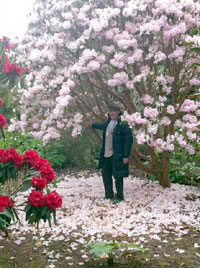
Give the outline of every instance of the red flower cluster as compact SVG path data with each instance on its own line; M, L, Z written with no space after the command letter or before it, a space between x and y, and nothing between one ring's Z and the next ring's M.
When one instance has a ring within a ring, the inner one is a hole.
M3 105L1 99L0 100L0 106L2 106Z
M41 191L32 190L32 191L28 197L28 204L33 206L36 207L43 206L44 204L44 200L45 202L43 194Z
M14 201L7 196L0 196L0 212L2 212L6 209L4 208L11 207L12 207L14 203Z
M57 208L61 207L62 203L62 199L58 194L56 191L49 193L45 196L43 196L43 193L39 191L33 190L32 191L28 197L28 204L33 206L36 207L42 206L46 206L51 209L54 210Z
M51 168L49 164L45 164L41 167L40 172L40 176L45 179L46 179L48 183L53 181L53 180L55 177L55 173L53 169L54 168Z
M42 158L39 158L38 154L32 150L29 150L25 152L23 157L26 163L30 166L34 168L35 170L40 172L40 177L41 175L42 179L46 179L47 183L52 182L55 177L55 173L53 167L52 169L48 161Z
M40 171L43 165L49 165L49 163L46 159L40 158L36 159L36 160L33 165L35 170L38 171Z
M29 150L25 152L23 158L25 160L26 164L27 164L31 167L33 167L35 162L39 159L39 158L38 154L34 151L33 150Z
M42 177L36 177L35 175L32 179L31 183L33 186L34 187L39 190L43 190L46 185L46 183L47 183L45 179L40 178Z
M10 161L13 162L14 165L17 166L17 167L22 165L23 161L23 160L22 156L17 153L16 150L11 147L8 149L0 149L0 163L5 163Z
M20 67L15 64L11 64L10 62L6 62L6 64L4 66L4 73L11 74L13 74L17 76L20 76L22 71Z
M4 36L3 36L1 40L0 38L0 42L4 44L3 45L5 48L6 49L10 50L11 49L13 45L9 43L10 41L10 39Z
M5 117L1 114L0 115L0 128L5 126L6 122L6 121Z
M56 191L52 191L54 192L48 193L45 197L45 205L51 209L54 210L57 208L61 207L62 205L62 199L58 194Z

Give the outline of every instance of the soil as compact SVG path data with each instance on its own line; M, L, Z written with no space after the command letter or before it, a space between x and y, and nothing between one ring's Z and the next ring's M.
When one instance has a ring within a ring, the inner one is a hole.
M190 232L180 237L180 235L171 230L167 233L161 233L157 234L160 239L153 238L148 235L131 237L125 236L112 237L108 235L101 238L104 240L109 241L127 241L131 243L135 243L139 246L142 244L145 251L141 252L134 250L127 250L123 251L118 248L114 250L114 264L108 264L106 256L102 258L95 259L90 253L89 248L78 242L77 233L82 233L81 225L75 234L73 231L68 236L64 233L59 233L65 237L60 241L51 241L46 247L44 241L48 241L49 235L45 235L43 242L34 237L32 233L24 233L21 243L17 243L18 239L17 234L11 234L9 238L3 237L3 233L0 232L0 268L60 268L71 267L76 268L80 267L87 268L91 267L96 268L102 267L103 268L111 267L115 268L160 268L164 267L173 268L200 268L200 228L196 230L188 226ZM95 170L94 169L81 171L76 169L65 169L67 170L57 171L60 178L70 173L72 175L89 177ZM76 247L72 250L71 243L76 243ZM87 242L91 240L91 236L87 236Z

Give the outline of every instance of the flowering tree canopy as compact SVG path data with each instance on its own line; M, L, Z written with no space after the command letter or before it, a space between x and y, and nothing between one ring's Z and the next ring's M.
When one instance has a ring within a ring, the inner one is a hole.
M147 146L148 157L132 149L133 162L136 167L148 173L154 174L159 177L162 185L169 186L168 170L169 166L169 152L173 151L175 146L179 146L191 154L196 153L192 143L199 143L198 131L200 111L200 103L197 98L200 84L198 77L200 56L190 50L199 40L198 31L200 24L200 2L195 0L116 0L112 1L94 0L46 0L36 1L35 8L29 19L29 30L19 44L17 50L20 55L18 63L25 63L32 71L27 77L28 90L22 90L21 104L23 111L20 122L13 121L10 129L29 127L35 137L43 137L44 141L60 137L59 129L72 128L72 136L78 135L85 123L92 119L105 120L106 105L113 101L120 103L123 107L124 113L122 120L126 121L133 130L137 143ZM141 158L149 163L143 164Z

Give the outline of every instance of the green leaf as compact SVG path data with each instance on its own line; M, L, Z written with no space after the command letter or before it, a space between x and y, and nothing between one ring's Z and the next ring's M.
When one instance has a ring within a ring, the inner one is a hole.
M28 209L26 213L26 221L28 221L32 213L32 205L31 208Z
M41 217L45 216L47 214L48 208L45 206L43 206L41 210Z
M31 205L27 205L24 209L24 212L26 212L33 207Z
M90 252L92 254L96 257L99 257L104 254L108 254L107 255L112 252L112 250L117 246L111 243L111 244L104 243L106 242L98 241L100 242L95 242L87 245L91 247Z
M1 63L3 65L5 65L6 61L6 57L5 53L2 54Z
M3 216L9 219L10 220L14 219L13 218L13 216L11 212L7 209L5 209L4 212L0 212L0 216Z
M34 215L31 215L31 216L28 221L29 224L31 224L35 222L35 218Z
M21 192L25 192L26 191L32 187L32 184L29 182L25 182L27 183L23 184L19 191Z
M5 220L7 219L2 218L0 214L0 230L4 230L8 227L10 223L7 221Z
M191 46L195 44L192 42L187 42L189 43L184 43L181 45L186 46Z
M200 48L196 47L197 48L191 48L191 51L193 51L199 55L200 55Z
M6 92L8 89L6 85L2 84L0 84L0 92L1 94Z

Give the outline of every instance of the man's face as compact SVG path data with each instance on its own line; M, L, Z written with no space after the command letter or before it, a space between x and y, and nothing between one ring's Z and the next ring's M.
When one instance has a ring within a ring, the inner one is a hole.
M117 120L119 115L120 111L113 110L109 110L108 113L112 121L113 120Z

